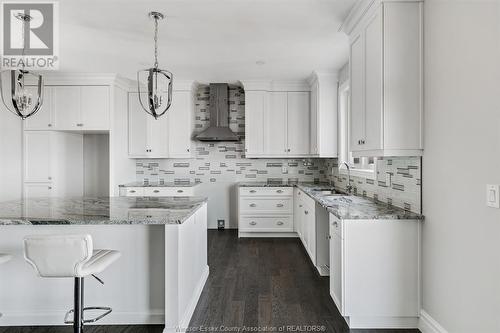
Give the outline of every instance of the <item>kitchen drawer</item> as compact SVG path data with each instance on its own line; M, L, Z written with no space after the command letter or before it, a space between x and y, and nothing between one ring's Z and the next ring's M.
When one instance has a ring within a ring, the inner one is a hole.
M248 198L242 197L240 200L240 205L239 209L241 214L292 214L292 198L261 198L263 197Z
M127 187L125 192L125 196L135 197L140 196L144 196L144 188L142 187Z
M147 187L145 188L144 189L144 196L153 196L151 197L160 196L158 197L165 196L193 196L193 188L191 187Z
M329 215L329 219L330 225L331 226L330 230L332 230L334 234L338 235L342 240L343 238L342 232L343 226L343 221L337 217L333 214L330 213Z
M293 221L291 216L286 216L282 217L240 217L240 221L239 226L240 231L249 232L288 232L293 231Z
M241 196L293 196L293 187L240 187L239 192Z
M169 210L167 209L130 209L128 213L129 218L133 220L141 220L145 221L152 220L161 220L165 218L169 214Z

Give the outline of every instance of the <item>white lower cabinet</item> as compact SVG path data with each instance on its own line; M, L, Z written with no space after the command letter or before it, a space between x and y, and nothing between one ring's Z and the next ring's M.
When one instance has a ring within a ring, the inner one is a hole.
M351 328L416 328L420 309L420 269L419 260L420 220L342 220L330 213L330 293L341 314Z
M289 187L240 187L238 191L239 237L274 236L278 233L281 235L287 235L294 236L294 220L293 215L294 211L293 198L293 188Z

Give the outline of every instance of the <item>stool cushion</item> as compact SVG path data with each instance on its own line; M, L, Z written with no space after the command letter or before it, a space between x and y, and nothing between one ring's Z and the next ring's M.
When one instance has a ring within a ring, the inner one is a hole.
M0 253L0 264L2 264L10 260L12 257L11 255L7 254Z
M104 270L121 256L121 252L114 250L106 250L102 249L100 250L94 250L91 258L87 261L81 265L79 267L76 273L77 277L82 277L87 276L93 274L98 274Z

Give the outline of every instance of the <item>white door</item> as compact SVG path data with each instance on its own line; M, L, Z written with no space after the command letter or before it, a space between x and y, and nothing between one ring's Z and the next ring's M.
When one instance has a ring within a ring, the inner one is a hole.
M267 107L268 99L267 94L269 93L262 91L247 91L245 95L245 150L247 155L260 155L264 154L264 117Z
M382 134L383 102L382 98L383 94L383 89L382 82L383 78L382 67L382 17L382 5L380 9L370 21L365 29L365 86L365 142L362 146L362 150L370 150L383 149L382 144Z
M286 142L287 136L287 92L269 92L269 108L265 111L264 128L264 155L271 155L274 157L283 156L287 156L287 146Z
M38 112L34 115L28 118L24 122L24 126L25 130L46 130L54 128L53 105L52 107L53 99L53 87L44 87L43 92L43 100L42 106ZM28 89L32 95L33 101L33 105L35 105L37 101L35 97L37 96L38 92L38 87L28 87Z
M147 114L147 137L148 157L153 158L169 158L169 153L168 149L169 147L169 135L168 116L164 115L157 119Z
M80 114L81 100L81 91L79 86L56 86L54 89L54 106L56 129L61 130L80 130L83 128L78 124L81 124Z
M168 117L168 129L169 135L168 144L169 142L168 153L171 158L191 158L191 138L192 130L191 126L192 122L192 114L191 109L192 99L191 92L187 91L174 91L173 93L172 104L169 110L164 117Z
M364 95L364 44L364 36L359 34L352 42L350 48L350 96L351 100L350 121L350 151L359 151L363 149L362 140L365 140L365 118Z
M24 182L52 182L54 175L51 174L51 132L43 131L24 131Z
M288 155L295 156L305 156L310 154L310 96L309 92L288 92L287 101L288 108L287 121L288 125L287 136Z
M148 132L148 117L152 117L141 108L138 98L138 93L129 93L128 125L129 129L128 133L129 145L129 157L143 157L147 156L149 148L147 146ZM145 99L147 94L142 94Z
M81 127L86 130L110 130L110 104L109 87L105 86L82 86L81 89Z

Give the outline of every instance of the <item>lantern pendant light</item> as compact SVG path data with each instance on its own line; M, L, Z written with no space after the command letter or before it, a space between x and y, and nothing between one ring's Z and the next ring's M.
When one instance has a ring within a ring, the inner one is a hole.
M137 72L138 90L138 96L140 104L145 111L156 119L165 114L171 106L172 100L172 92L173 74L167 70L160 69L158 62L158 21L163 19L164 15L159 12L150 12L148 16L154 20L154 64L152 68L141 70ZM147 97L145 102L141 96L141 86L146 86L147 92ZM147 75L146 84L141 84L145 78L145 74Z
M24 39L26 27L32 19L32 16L22 13L18 13L15 17L23 22L22 29L22 41L23 45L22 60L22 69L16 70L10 70L10 92L11 104L6 102L4 95L4 89L2 75L5 71L0 72L0 92L2 101L8 111L10 111L24 120L38 112L43 104L43 77L25 69L25 41ZM30 77L36 82L37 92L35 99L25 85L25 79Z

